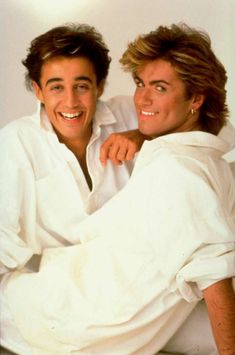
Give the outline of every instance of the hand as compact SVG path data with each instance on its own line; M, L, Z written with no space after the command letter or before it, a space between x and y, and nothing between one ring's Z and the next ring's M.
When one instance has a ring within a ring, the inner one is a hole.
M121 165L125 161L129 161L133 159L136 153L140 150L143 143L145 139L151 139L141 133L137 130L132 130L123 132L113 133L107 138L101 146L100 151L100 160L103 166L107 165L106 164L108 159L110 159L114 165Z

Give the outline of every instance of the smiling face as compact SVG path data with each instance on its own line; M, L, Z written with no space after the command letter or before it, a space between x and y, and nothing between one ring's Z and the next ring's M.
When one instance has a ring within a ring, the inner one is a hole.
M142 67L141 66L134 77L136 85L136 90L134 96L134 100L137 112L139 128L142 133L152 137L157 137L168 133L189 131L194 130L200 130L198 119L198 112L195 113L194 111L199 109L203 101L202 95L194 95L189 99L186 98L185 85L170 62L160 59L145 63Z
M58 136L61 142L66 143L73 140L84 141L90 138L92 127L92 120L94 116L98 97L102 94L103 88L103 84L97 85L96 76L93 65L87 58L79 57L70 58L66 57L55 57L45 62L42 67L40 81L40 88L34 81L33 85L36 96L45 106L46 113Z

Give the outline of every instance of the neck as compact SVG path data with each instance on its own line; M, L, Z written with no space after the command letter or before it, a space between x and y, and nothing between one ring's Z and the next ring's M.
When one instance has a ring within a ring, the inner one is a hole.
M78 161L82 170L90 190L92 189L92 181L88 171L87 163L86 158L86 150L91 137L91 131L86 137L69 139L65 137L62 137L57 134L58 138L60 142L65 144L70 151L74 154Z

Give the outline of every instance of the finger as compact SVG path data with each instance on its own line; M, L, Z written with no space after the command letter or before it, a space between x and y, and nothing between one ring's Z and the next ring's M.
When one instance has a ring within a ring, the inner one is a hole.
M109 153L112 146L112 141L111 139L107 139L101 146L100 151L100 155L99 159L100 159L102 165L105 166L107 162L107 161L109 158Z
M138 149L137 149L135 144L132 142L127 142L129 143L121 146L120 147L117 155L117 159L121 160L122 162L126 161L130 161L130 160L134 159L136 153Z
M122 161L122 162L126 160L126 156L128 152L128 147L126 146L120 146L118 151L117 154L116 158L120 161Z
M119 150L120 148L118 144L114 144L109 150L108 157L112 162L114 165L118 165L122 164L122 161L118 158Z
M133 160L137 151L137 150L135 146L136 145L129 145L128 148L125 159L127 161Z

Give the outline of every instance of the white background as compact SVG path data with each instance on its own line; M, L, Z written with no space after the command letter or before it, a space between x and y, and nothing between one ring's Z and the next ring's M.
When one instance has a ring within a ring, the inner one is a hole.
M87 23L93 26L102 33L105 41L110 49L112 60L110 71L103 99L120 94L133 94L134 87L130 75L121 71L118 60L121 56L128 42L134 39L138 34L147 32L162 24L167 25L180 22L185 22L189 25L202 29L208 32L211 38L214 51L225 67L228 75L227 94L227 99L231 114L231 120L235 125L235 27L234 23L235 13L235 0L0 0L0 38L1 42L0 67L0 127L10 121L23 115L30 114L35 110L36 104L33 94L27 91L24 86L24 68L20 61L26 56L26 51L32 39L55 26L61 25L67 22L74 22Z

